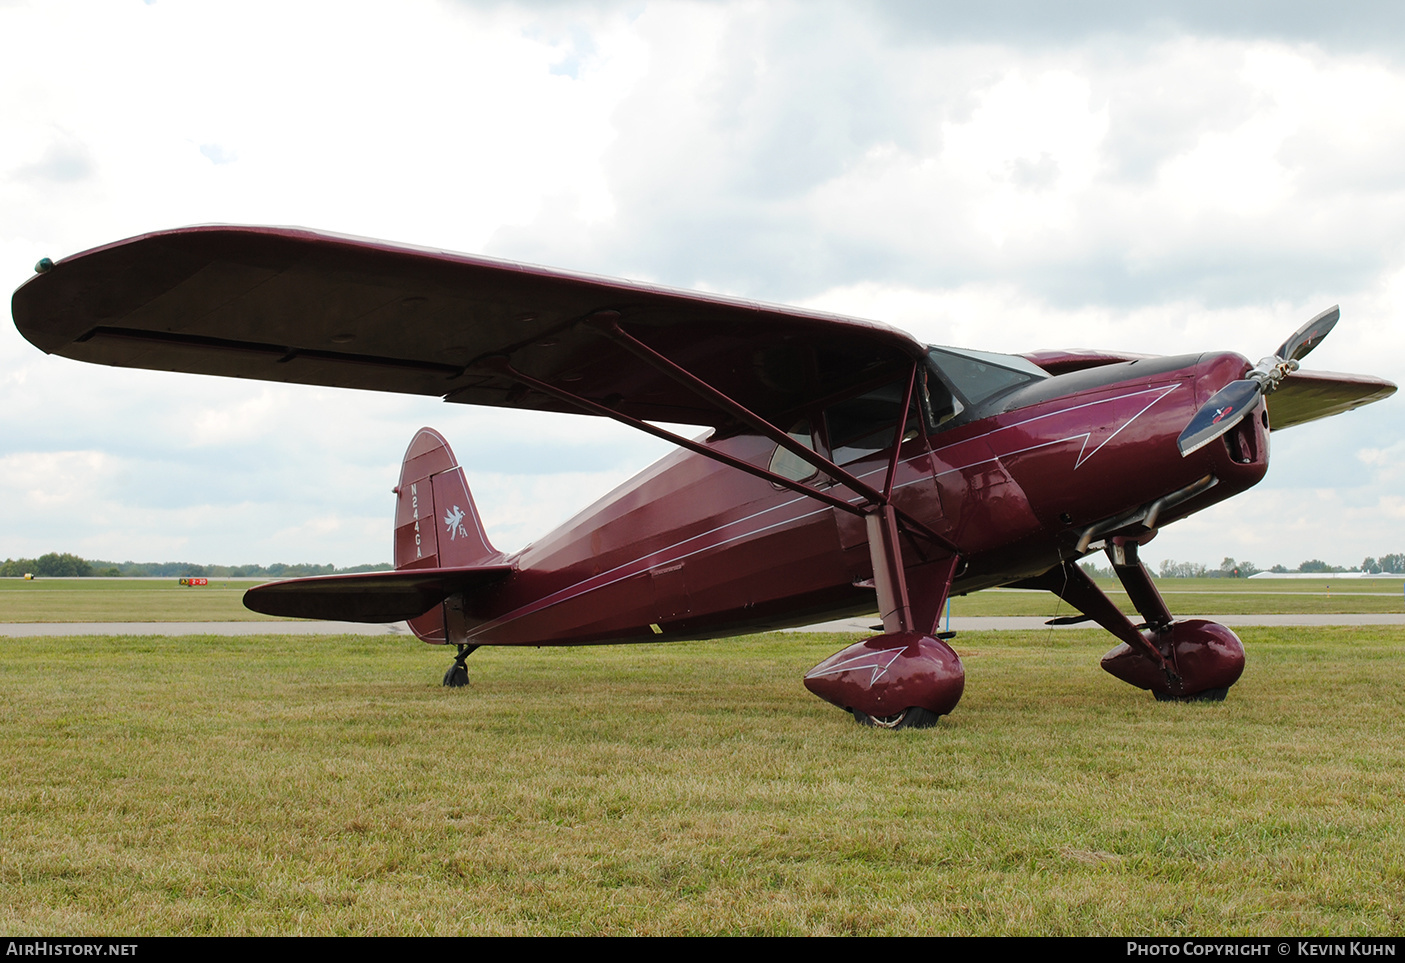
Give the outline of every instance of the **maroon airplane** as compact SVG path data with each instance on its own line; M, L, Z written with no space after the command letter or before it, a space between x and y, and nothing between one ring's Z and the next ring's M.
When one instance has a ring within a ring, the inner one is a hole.
M1052 350L1014 356L925 345L890 327L831 315L297 229L205 226L149 234L50 262L13 294L12 313L22 335L46 352L111 365L441 396L448 402L606 416L675 443L679 449L537 542L510 557L492 548L449 444L430 428L412 439L397 488L393 572L287 580L250 589L245 605L271 615L377 622L407 619L421 640L458 647L444 684L466 684L465 658L480 645L573 645L715 638L880 611L883 631L832 656L806 674L805 686L867 725L928 726L958 703L965 681L960 659L936 629L948 596L1005 585L1049 590L1121 640L1101 661L1108 672L1163 699L1221 699L1243 670L1243 646L1231 630L1212 621L1175 621L1138 556L1138 548L1166 525L1254 486L1268 469L1268 433L1388 397L1396 386L1374 377L1299 372L1298 363L1337 322L1337 308L1322 312L1256 365L1234 352L1160 357ZM1143 622L1124 616L1076 562L1104 549ZM660 428L659 424L707 427L698 439Z

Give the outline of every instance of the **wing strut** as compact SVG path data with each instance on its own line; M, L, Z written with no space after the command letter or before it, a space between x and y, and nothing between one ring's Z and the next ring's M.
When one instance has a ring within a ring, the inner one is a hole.
M863 497L870 505L879 506L887 503L888 498L812 449L791 438L788 434L638 340L620 327L616 312L600 312L589 321L594 327L667 377L690 389L819 470ZM907 409L903 408L898 429L900 433ZM910 375L908 401L910 405L911 376Z
M891 504L891 496L907 409L903 408L894 434L898 441L888 464L884 490L880 492L793 439L783 431L619 329L612 316L597 321L613 328L602 331L652 366L698 392L724 410L860 495L860 505L749 463L635 417L533 377L516 369L507 357L499 354L476 363L475 367L501 374L544 394L576 406L592 414L604 416L741 471L859 517L866 517L881 509L892 509L894 520L901 520L903 529L928 540L959 556L959 547ZM914 360L909 372L906 399L910 406L919 361Z
M910 371L902 403L899 409L900 414L896 424L893 445L882 493L882 504L886 505L890 503L897 467L899 463L901 446L918 374L918 364L914 362Z
M605 405L541 381L515 369L506 357L496 356L478 363L478 367L508 376L526 386L558 399L577 406L589 413L609 418L693 452L822 502L842 511L861 517L867 514L864 508L751 464L645 421L612 409Z

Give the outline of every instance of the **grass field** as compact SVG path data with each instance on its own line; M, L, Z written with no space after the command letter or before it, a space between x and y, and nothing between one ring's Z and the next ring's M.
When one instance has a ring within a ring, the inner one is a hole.
M664 933L1393 934L1405 927L1405 729L1405 629L1241 629L1249 657L1245 676L1223 705L1161 704L1100 672L1096 661L1112 641L1101 631L961 634L954 642L968 669L965 699L935 730L896 733L861 729L801 688L803 671L844 644L838 636L773 635L698 644L563 650L482 650L471 657L472 688L441 689L445 652L397 639L320 637L6 639L0 666L0 930L13 934L308 933Z
M1405 579L1359 580L1289 580L1161 579L1155 583L1175 615L1266 614L1356 614L1405 612ZM997 589L953 599L952 613L959 616L1050 615L1058 604L1050 592ZM1128 615L1134 612L1118 580L1097 578L1097 583ZM1069 608L1063 604L1059 614L1068 614Z
M257 581L213 580L208 587L181 587L177 580L95 579L44 579L32 581L0 578L0 622L209 621L273 620L243 608L242 593ZM1262 580L1168 579L1157 582L1173 612L1180 615L1291 613L1380 613L1405 611L1402 579L1342 580ZM1072 611L1045 591L992 590L952 599L953 616L1022 615L1047 617ZM1099 584L1129 615L1133 612L1116 580L1099 580Z
M157 580L121 578L103 579L36 579L0 578L0 622L104 622L139 621L276 621L245 608L242 603L242 593L263 580L213 579L208 586L191 587L181 586L176 578Z

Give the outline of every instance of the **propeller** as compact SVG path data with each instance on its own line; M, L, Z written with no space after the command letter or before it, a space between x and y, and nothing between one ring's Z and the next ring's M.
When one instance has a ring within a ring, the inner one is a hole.
M1178 446L1183 458L1230 431L1250 412L1259 397L1274 392L1288 375L1299 368L1301 359L1311 352L1332 329L1340 317L1340 306L1334 306L1317 315L1302 326L1279 347L1274 355L1261 359L1242 379L1230 383L1215 394L1197 411L1178 438Z

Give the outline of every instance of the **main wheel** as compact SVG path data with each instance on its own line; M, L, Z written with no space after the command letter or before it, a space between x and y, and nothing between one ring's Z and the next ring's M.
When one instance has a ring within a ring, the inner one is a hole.
M857 711L852 712L857 723L864 726L894 730L928 728L936 725L940 717L929 710L919 707L910 707L898 713L888 716L873 716Z
M443 686L455 688L469 686L469 680L466 668L462 663L455 662L446 672L443 678Z
M1179 696L1152 690L1157 701L1166 702L1221 702L1226 699L1229 687L1207 689L1189 696Z

